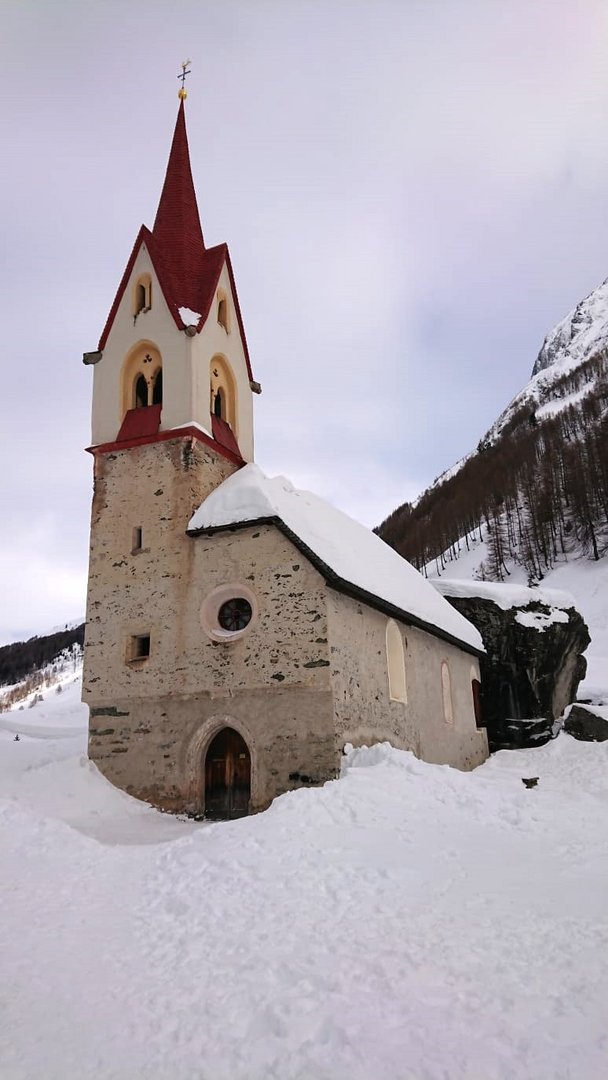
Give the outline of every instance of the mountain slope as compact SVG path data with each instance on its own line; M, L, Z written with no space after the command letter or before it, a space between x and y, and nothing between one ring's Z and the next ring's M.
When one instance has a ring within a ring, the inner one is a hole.
M608 294L608 282L603 283L547 336L534 368L536 373L500 416L472 454L442 476L413 504L403 504L377 529L382 538L421 569L433 559L442 560L460 539L487 538L492 558L486 569L489 576L501 579L506 556L524 564L530 582L539 581L561 556L587 554L597 561L608 548Z
M58 664L67 652L81 653L84 639L85 624L83 622L75 625L66 625L63 629L55 630L45 635L37 635L24 642L16 642L0 647L0 695L2 686L19 683L30 675L39 674L42 669L52 668L53 664Z
M593 634L603 639L605 628L602 612L608 610L608 340L608 280L586 298L547 335L533 369L531 380L506 408L473 452L442 476L415 503L401 506L378 528L379 535L428 576L447 573L451 577L471 576L491 580L519 580L531 585L541 582L559 588L564 577L573 582L569 587L576 600L580 582L580 607ZM589 574L562 570L589 561L595 568L592 573L599 599L590 602ZM591 644L600 666L608 664L608 644ZM608 673L596 675L608 690Z

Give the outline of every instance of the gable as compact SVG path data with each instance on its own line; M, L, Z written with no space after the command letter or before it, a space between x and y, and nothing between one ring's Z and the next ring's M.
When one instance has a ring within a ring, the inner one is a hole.
M125 293L132 285L139 254L144 250L147 252L163 298L177 329L182 332L189 326L196 334L200 333L210 316L214 317L215 303L220 279L226 276L225 287L229 288L245 358L249 380L253 382L253 377L244 327L228 248L226 244L203 250L199 255L196 274L186 280L181 280L164 256L162 249L151 232L143 225L137 237L116 293L99 341L98 349L103 352ZM183 315L186 311L198 314L198 321Z
M283 477L268 479L256 465L247 465L208 496L191 519L188 529L190 535L264 522L271 523L285 533L335 589L362 601L371 607L426 631L476 655L483 653L483 643L477 630L453 609L415 569L371 531L310 492L298 491Z

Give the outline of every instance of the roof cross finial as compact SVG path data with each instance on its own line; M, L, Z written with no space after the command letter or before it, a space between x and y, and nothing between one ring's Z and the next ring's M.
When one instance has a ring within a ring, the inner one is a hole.
M188 66L191 62L190 58L182 63L182 73L176 77L181 80L182 84L180 89L178 92L178 96L180 100L184 100L187 96L187 92L185 88L185 80L187 75L190 74L190 69L189 71Z

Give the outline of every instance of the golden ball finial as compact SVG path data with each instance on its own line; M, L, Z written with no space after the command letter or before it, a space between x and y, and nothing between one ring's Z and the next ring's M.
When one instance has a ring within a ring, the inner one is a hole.
M178 98L181 100L185 100L188 96L187 92L184 88L180 88L178 92Z

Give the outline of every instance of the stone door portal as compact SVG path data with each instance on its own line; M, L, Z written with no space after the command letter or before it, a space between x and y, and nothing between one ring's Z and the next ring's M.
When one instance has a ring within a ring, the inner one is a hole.
M251 762L249 750L242 736L232 728L223 728L213 739L208 749L205 762L205 816L214 819L230 819L248 815L251 783Z

